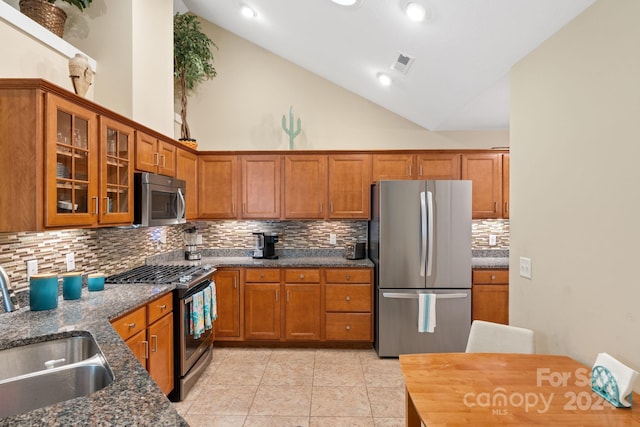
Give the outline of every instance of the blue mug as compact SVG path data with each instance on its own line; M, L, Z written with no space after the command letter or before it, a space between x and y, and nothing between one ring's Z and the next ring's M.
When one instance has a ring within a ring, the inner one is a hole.
M58 275L51 273L47 273L45 274L35 274L30 276L30 292L29 296L30 302L30 310L35 311L49 310L57 307L58 303Z
M102 273L93 273L88 275L88 290L91 291L100 291L104 290L104 274Z
M80 272L74 272L72 273L66 273L62 275L63 281L63 299L68 300L73 300L81 298L82 283L82 276Z

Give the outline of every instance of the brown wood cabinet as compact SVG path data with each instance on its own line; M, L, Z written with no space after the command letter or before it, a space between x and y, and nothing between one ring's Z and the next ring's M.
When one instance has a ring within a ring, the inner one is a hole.
M371 158L371 156L366 154L359 155L351 154L343 154L341 155L329 155L328 160L328 171L329 189L328 196L329 206L328 219L343 219L368 218L370 213Z
M202 219L230 219L237 218L237 209L236 211L238 180L238 165L236 156L216 155L201 155L198 159L198 217Z
M327 156L321 155L286 155L284 161L284 219L325 219L327 189Z
M416 155L417 173L417 179L426 180L458 180L461 176L461 155L458 153L426 153Z
M285 282L284 286L285 292L285 340L294 340L317 341L321 339L321 296L320 273L320 269L285 269Z
M214 324L214 331L216 338L240 338L240 270L234 269L223 269L219 268L214 275L214 280L216 284L217 318Z
M325 269L325 335L327 341L373 341L373 300L372 269L361 269L338 268L334 269Z
M501 153L472 153L472 154L462 154L462 179L472 181L472 216L475 219L486 218L502 218L502 174Z
M508 270L476 270L472 272L473 277L472 300L472 320L483 320L498 323L509 324L509 274Z
M244 288L244 322L245 326L244 337L247 340L279 340L281 335L281 328L280 283L250 283L246 282Z
M134 129L110 118L100 116L100 153L99 182L100 187L99 210L99 223L105 224L133 223L134 207L133 202L134 198L133 183Z
M136 357L165 394L172 391L174 384L174 350L172 293L168 293L118 318L111 321L112 326L124 340Z
M380 180L417 179L422 180L445 179L449 180L454 179L460 179L461 173L461 154L456 152L450 153L438 152L434 153L406 154L401 153L389 154L372 154L372 182L376 182Z
M189 220L198 219L198 213L198 158L197 154L191 152L183 149L178 148L176 152L176 178L186 181L186 192L185 196L186 202L186 219Z
M372 182L377 182L381 180L409 180L414 179L415 161L415 156L411 154L372 154Z
M502 154L502 187L503 207L502 218L509 218L510 204L510 154Z
M136 131L136 152L135 165L137 170L149 172L174 177L176 172L176 155L177 147L173 145L140 131Z
M261 155L257 156L240 156L241 182L241 203L242 208L240 214L241 218L250 219L279 219L281 210L281 186L280 186L282 170L281 169L281 156L273 155Z

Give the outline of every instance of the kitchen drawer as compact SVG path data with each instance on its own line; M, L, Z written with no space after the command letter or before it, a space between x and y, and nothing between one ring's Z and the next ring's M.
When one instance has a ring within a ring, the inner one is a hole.
M327 284L325 287L325 311L363 312L370 312L372 308L372 286L369 284L355 284L349 285Z
M509 270L505 269L506 270L474 270L472 274L473 274L473 284L509 284Z
M285 269L285 282L290 283L320 283L320 273L319 269Z
M325 277L327 283L372 283L371 273L371 269L331 269L329 270L325 270Z
M372 317L370 313L326 313L326 323L325 327L326 333L326 340L331 341L372 341Z
M125 340L146 328L146 306L143 306L115 320L111 321L112 325L118 334Z
M147 324L151 324L165 315L173 311L172 301L173 301L172 293L170 292L165 295L147 304Z
M280 282L280 269L257 269L249 268L245 270L245 282Z

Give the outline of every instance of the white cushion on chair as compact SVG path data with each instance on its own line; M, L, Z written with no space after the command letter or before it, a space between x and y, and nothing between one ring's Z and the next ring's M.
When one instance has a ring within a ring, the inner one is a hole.
M529 329L479 320L475 320L472 324L466 348L466 353L516 353L535 354L534 332Z

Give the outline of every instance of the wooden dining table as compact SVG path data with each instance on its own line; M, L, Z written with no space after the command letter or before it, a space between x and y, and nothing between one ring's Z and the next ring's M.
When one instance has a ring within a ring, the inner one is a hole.
M550 425L557 426L640 426L640 396L634 393L632 408L616 408L591 389L591 368L569 357L560 355L485 353L431 353L402 355L399 359L406 386L406 427L420 427L422 422L426 427L441 426Z

